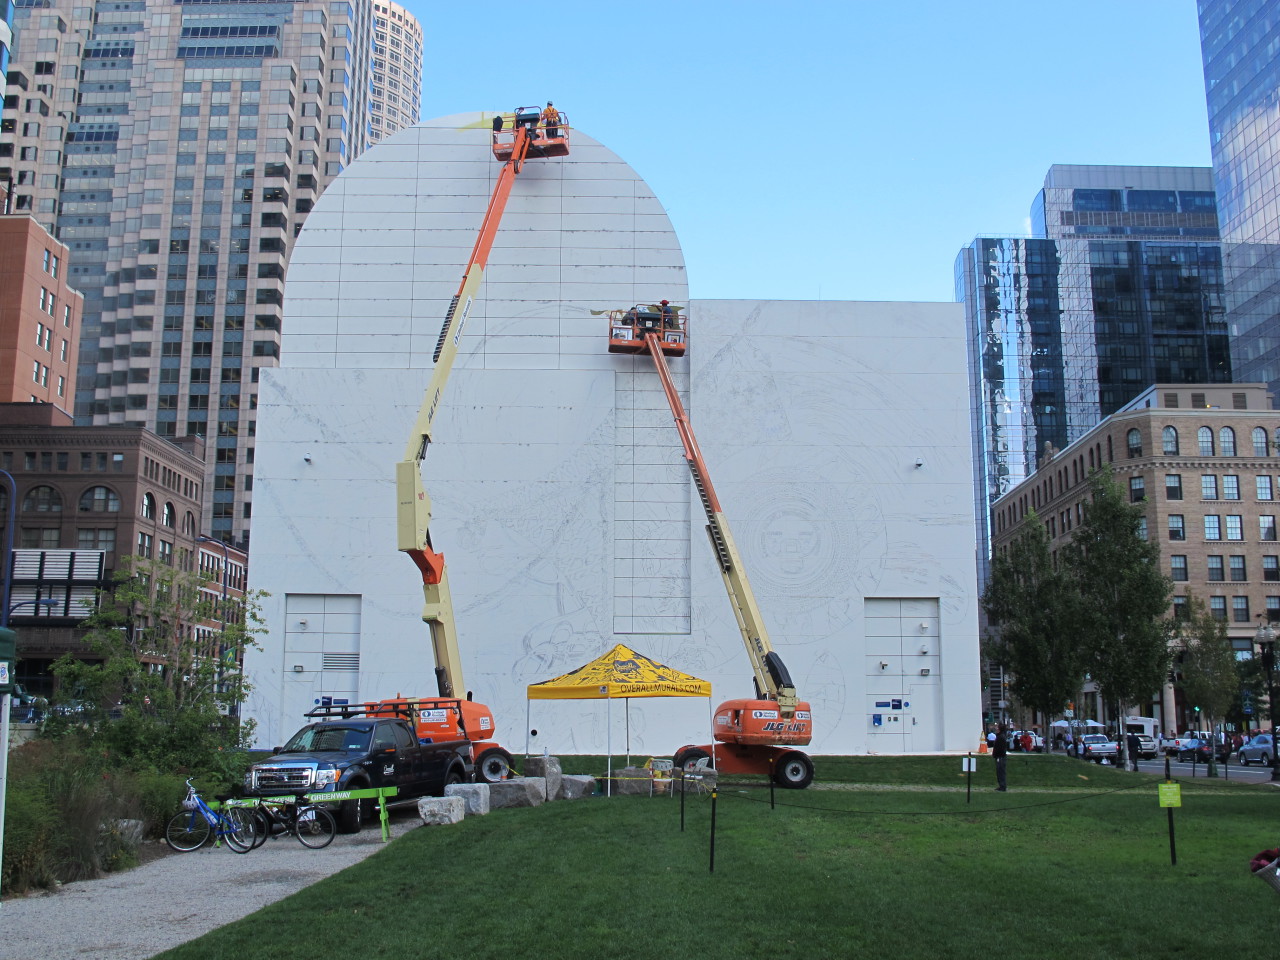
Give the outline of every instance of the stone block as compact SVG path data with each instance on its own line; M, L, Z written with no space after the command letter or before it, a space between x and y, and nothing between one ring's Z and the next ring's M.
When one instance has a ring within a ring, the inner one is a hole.
M418 810L420 818L425 825L445 825L458 823L463 820L466 812L466 804L462 797L454 796L438 797L431 797L423 798L418 801Z
M563 776L560 761L555 757L529 757L525 762L525 774L529 777L543 777L546 781L546 796L548 800L553 800L559 797L561 781Z
M613 770L613 776L612 793L616 795L647 795L651 794L652 778L648 768L631 766Z
M597 784L596 778L584 775L562 775L557 799L570 800L591 796L595 791Z
M141 820L133 819L121 819L114 821L114 828L123 843L129 847L135 847L143 841L145 823Z
M480 816L488 814L490 810L490 786L486 783L474 784L450 784L445 786L445 797L460 797L464 802L466 816Z
M532 807L540 805L546 800L546 782L544 778L536 777L522 777L490 784L490 809L521 807Z

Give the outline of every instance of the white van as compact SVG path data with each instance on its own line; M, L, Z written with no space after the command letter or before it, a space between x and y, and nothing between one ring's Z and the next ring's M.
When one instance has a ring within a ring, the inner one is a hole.
M1135 716L1123 717L1125 733L1134 733L1154 738L1158 736L1160 728L1159 721L1154 718Z

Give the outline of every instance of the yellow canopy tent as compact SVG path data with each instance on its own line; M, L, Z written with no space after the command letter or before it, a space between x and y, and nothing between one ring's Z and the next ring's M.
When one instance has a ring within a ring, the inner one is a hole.
M618 698L627 700L627 752L630 757L629 730L629 699L637 697L711 697L711 686L709 682L658 662L622 644L618 644L611 650L571 672L527 687L527 700L607 699L611 718L611 700ZM612 749L610 720L607 730L610 780Z

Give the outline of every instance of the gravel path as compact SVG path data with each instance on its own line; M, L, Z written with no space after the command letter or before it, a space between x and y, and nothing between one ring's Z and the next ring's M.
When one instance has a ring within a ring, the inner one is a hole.
M240 856L222 848L165 856L128 871L60 887L56 891L3 901L0 910L0 960L78 960L144 960L249 914L368 857L383 847L380 831L374 823L355 835L340 835L323 850L310 850L291 837L271 839L263 847ZM391 812L392 838L421 825L414 807Z

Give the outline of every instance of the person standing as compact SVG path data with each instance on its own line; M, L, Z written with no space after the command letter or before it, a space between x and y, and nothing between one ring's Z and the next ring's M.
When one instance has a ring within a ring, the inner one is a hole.
M1128 753L1128 758L1131 764L1131 769L1135 772L1139 772L1139 740L1137 734L1130 732L1126 738L1126 745Z
M548 101L545 108L541 114L541 119L543 126L546 138L556 138L559 136L560 114L554 107L552 102Z
M995 789L999 792L1005 792L1007 788L1006 773L1007 751L1006 730L1002 723L997 729L992 749L992 753L995 763L998 787Z

